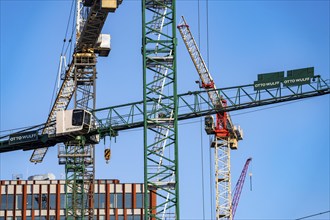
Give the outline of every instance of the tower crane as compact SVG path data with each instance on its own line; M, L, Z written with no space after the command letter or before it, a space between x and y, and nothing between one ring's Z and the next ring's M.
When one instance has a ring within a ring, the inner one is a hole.
M243 138L243 133L239 126L234 126L228 112L220 112L216 114L216 120L214 124L213 116L205 116L205 129L208 135L214 135L214 140L211 145L214 149L215 173L215 197L216 219L232 219L231 200L231 187L230 164L230 149L237 149L237 142ZM201 87L205 89L214 108L221 110L227 106L227 101L221 96L217 90L212 77L208 69L191 32L189 26L186 22L185 18L182 16L181 22L177 27L187 48L187 49L194 64L201 81Z
M200 91L177 94L176 67L176 49L175 0L142 0L143 28L143 37L142 44L144 79L143 86L144 90L143 101L105 108L97 109L90 102L95 103L95 66L97 55L106 54L94 41L98 36L106 18L106 12L113 11L121 3L116 1L90 0L78 1L77 6L79 14L86 9L88 16L78 19L78 32L73 62L68 69L55 104L59 106L51 118L41 127L9 135L8 139L0 141L0 153L18 150L27 150L51 147L57 144L64 143L64 153L59 155L66 163L67 190L70 200L67 204L67 217L77 218L92 217L93 188L91 186L93 171L86 173L81 172L71 175L73 170L87 170L84 164L93 165L93 145L106 136L116 136L119 131L144 127L145 190L144 205L145 219L158 219L165 217L163 213L168 212L170 218L179 219L179 191L177 121L215 114L219 114L222 118L219 135L229 134L227 112L328 94L330 93L329 84L319 76L312 75L313 83L294 85L287 84L282 80L279 87L265 87L255 84L219 89L211 87L205 92ZM217 92L220 96L218 106L207 100L210 92ZM75 105L73 110L65 110L72 97L75 97ZM148 193L156 194L156 200L152 199L148 201ZM105 10L105 2L110 2L114 4ZM85 173L88 179L71 179L75 176L85 177ZM43 157L45 152L41 152L35 161ZM160 140L156 139L158 134L163 144L159 149ZM86 192L89 196L89 205L86 199ZM269 83L259 80L261 85ZM154 206L149 209L149 201ZM64 85L66 81L74 84ZM221 97L226 97L226 103ZM84 93L89 85L88 92ZM162 89L157 86L162 84ZM103 112L107 115L104 119Z
M232 217L234 220L234 218L239 201L243 186L244 186L245 179L249 165L252 160L252 158L248 158L244 166L240 176L238 180L234 189L234 191L232 203L231 205L232 209Z
M107 57L110 51L110 34L100 34L109 12L114 12L123 0L76 0L76 40L73 58L63 77L63 81L47 120L45 128L42 130L42 134L56 134L55 124L52 123L56 118L59 112L64 111L68 106L73 96L74 98L74 108L84 109L90 111L96 108L96 65L98 56ZM63 142L59 147L59 164L65 164L66 180L66 198L67 200L66 217L81 218L87 217L93 220L94 211L92 206L86 204L93 201L93 197L94 165L94 144L85 144L83 140L74 140L70 142ZM31 156L30 161L34 163L41 163L47 151L47 147L35 149Z

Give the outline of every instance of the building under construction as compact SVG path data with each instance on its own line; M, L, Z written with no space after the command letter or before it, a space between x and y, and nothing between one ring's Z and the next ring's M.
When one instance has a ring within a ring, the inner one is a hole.
M0 220L37 220L42 219L59 220L66 219L65 212L68 193L65 187L65 180L2 180L0 183ZM118 180L95 180L93 185L94 189L94 200L91 205L91 201L84 205L94 207L94 219L107 220L143 220L143 204L144 189L143 184L133 183L122 183ZM150 204L155 206L156 202L154 194L150 195Z

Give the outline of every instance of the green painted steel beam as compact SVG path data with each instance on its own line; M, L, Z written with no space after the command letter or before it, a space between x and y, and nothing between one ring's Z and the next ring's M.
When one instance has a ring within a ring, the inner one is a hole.
M144 199L144 204L145 220L150 219L179 219L179 186L178 163L178 138L177 131L178 113L177 90L176 51L176 45L175 0L167 0L163 1L155 0L142 0L142 37L143 73L143 111L144 143L144 186L145 198L150 194L152 200ZM148 204L150 200L153 204ZM166 31L162 30L166 27Z
M270 89L258 91L254 91L253 84L235 87L231 87L218 89L220 94L227 98L228 106L223 109L214 109L208 99L206 91L196 91L184 93L177 96L178 108L178 121L200 117L225 111L229 112L270 105L302 99L326 95L330 94L330 80L324 80L318 76L315 81L310 84L291 87L284 87L277 89ZM99 123L99 128L88 135L99 134L102 136L117 136L119 131L143 127L144 123L143 118L143 101L139 101L110 107L97 109L93 111ZM6 139L0 142L0 153L19 150L29 150L41 147L48 147L71 140L70 136L42 135L40 134L44 127L42 126L33 126L30 130L38 131L38 138L26 143L10 144L9 142L10 135L3 136L1 139ZM146 104L154 103L154 100L148 100ZM24 129L23 134L30 129ZM21 132L17 132L13 135L15 136ZM165 104L167 99L163 99Z

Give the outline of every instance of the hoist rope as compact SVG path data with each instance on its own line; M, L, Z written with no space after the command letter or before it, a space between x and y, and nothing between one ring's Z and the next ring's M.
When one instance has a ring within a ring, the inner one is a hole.
M213 174L215 173L215 170L213 171L214 166L216 157L212 163L212 152L211 147L210 147L209 148L209 166L210 186L210 199L211 219L215 219L215 205L214 201L215 185L212 185L216 183L214 178L216 177ZM206 63L208 70L210 70L209 65L210 65L209 58L209 21L208 16L209 18L208 9L209 5L208 4L208 0L206 0L206 40L207 46L206 44L207 56L206 60L207 59ZM214 136L209 136L209 147L211 144L213 141ZM212 180L213 178L214 180L212 184ZM207 99L210 100L210 98Z
M65 49L66 40L70 23L71 18L72 14L73 7L75 0L72 0L72 2L71 6L67 23L65 34L62 47L60 58L60 62L58 64L56 75L55 84L54 82L53 90L50 103L49 112L50 112L53 106L55 97L56 97L56 86L58 83L58 75L57 75L61 67L61 60L63 55L65 55L66 55L67 49L66 49L64 54L63 53L64 47ZM73 35L73 33L71 33L71 36L68 43L67 47L72 44L71 40ZM74 19L73 20L74 22ZM74 32L74 29L73 30Z
M205 179L204 172L204 157L203 138L203 134L204 136L203 127L203 117L201 117L200 120L200 143L201 161L201 171L202 181L201 179L202 186L201 184L202 190L201 189L202 195L202 203L203 219L205 220L205 187L204 183ZM199 49L201 47L200 40L200 0L198 0L198 14L198 45ZM200 100L201 102L201 97ZM200 89L201 91L201 88Z
M307 216L305 216L294 220L300 220L308 218L313 217L320 215L327 214L325 213L330 213L330 209L329 211L327 211L315 214Z
M72 14L73 6L75 2L75 0L72 0L72 2L70 10L69 18L68 18L66 30L63 42L62 50L61 51L61 55L63 55L64 48L67 38L66 40L68 32L71 19Z

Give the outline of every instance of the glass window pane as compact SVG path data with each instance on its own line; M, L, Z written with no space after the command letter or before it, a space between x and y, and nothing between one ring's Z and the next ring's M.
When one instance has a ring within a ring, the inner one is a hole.
M14 199L14 195L7 195L7 208L8 210L12 210L13 209Z
M141 220L141 216L139 215L134 215L134 220Z
M60 209L64 209L66 205L66 195L64 194L60 194Z
M32 203L33 205L32 197L33 199L32 195L28 194L27 197L27 202L26 200L27 206L26 204L27 209L32 209Z
M56 209L56 194L50 194L49 207L51 209Z
M73 110L72 117L72 125L75 126L81 126L83 122L83 117L84 111L79 109L75 110Z
M105 195L106 194L102 193L100 194L99 195L99 208L105 208L105 203L106 203L105 199Z
M117 207L115 208L123 208L123 194L117 194Z
M43 209L47 209L47 195L46 194L42 194L40 203L41 203L42 210Z
M37 210L38 208L39 210L39 195L33 195L33 209Z
M110 208L114 208L115 206L115 194L110 194Z
M143 208L143 193L137 193L136 196L136 208Z
M20 209L18 210L22 209L22 195L16 195L16 209Z
M1 199L0 210L6 210L7 196L5 195L1 195Z
M99 208L99 204L98 206L99 202L98 204L99 199L99 195L100 194L96 193L94 195L94 208Z
M132 208L132 194L130 193L126 193L125 196L125 208Z
M124 220L124 216L122 215L118 215L118 220Z

